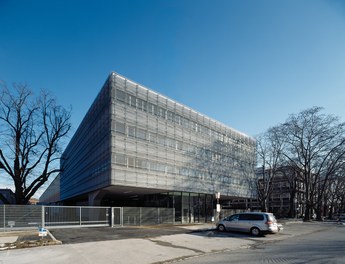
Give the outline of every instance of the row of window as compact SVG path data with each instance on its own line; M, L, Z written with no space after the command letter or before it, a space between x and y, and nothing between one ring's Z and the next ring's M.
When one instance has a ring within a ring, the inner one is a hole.
M127 167L128 168L136 168L159 172L166 174L171 174L180 175L188 177L194 177L203 179L207 179L219 182L230 184L241 184L241 181L237 178L233 178L227 175L218 175L214 173L209 173L205 171L193 168L183 167L179 167L167 164L165 164L150 160L122 154L115 154L115 164Z
M131 137L146 141L176 150L183 151L190 155L197 155L204 160L215 162L222 162L225 164L230 164L237 163L236 158L240 158L241 154L245 155L245 151L237 151L236 146L227 145L223 146L216 151L195 146L191 144L184 142L171 138L165 137L161 135L154 133L119 122L115 122L115 132Z
M230 136L220 133L205 126L197 123L186 118L178 114L150 102L148 102L135 96L118 89L116 89L116 99L121 102L125 103L132 107L159 117L178 124L190 130L210 136L215 139L227 143L232 143L234 142L244 144L251 146L255 145L254 141L251 140L247 137L242 136L238 134L231 138Z

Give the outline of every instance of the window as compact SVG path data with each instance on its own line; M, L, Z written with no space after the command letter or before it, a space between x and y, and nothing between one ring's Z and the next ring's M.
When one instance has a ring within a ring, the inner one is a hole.
M138 158L136 161L137 166L138 168L147 169L149 168L148 162L146 160Z
M116 96L117 100L124 102L126 101L126 93L122 91L117 89L116 92Z
M149 141L152 143L157 143L157 136L155 134L151 133L149 135Z
M176 147L176 143L174 139L167 138L167 146L171 148L175 148Z
M180 119L183 127L189 129L189 120L183 117L180 118Z
M137 101L138 106L137 104L138 109L140 109L142 111L146 111L146 102L143 100L138 98Z
M126 165L126 159L125 155L120 154L116 154L115 159L115 163L119 165Z
M148 106L148 112L153 115L157 115L157 106L151 103L149 103Z
M239 219L239 215L233 215L226 220L230 221L234 221Z
M184 176L188 176L188 168L186 168L182 167L181 169L180 167L180 172L179 173Z
M167 116L168 120L173 121L174 121L174 113L170 111L167 111Z
M163 146L167 144L166 143L165 137L159 136L157 136L158 142L158 144L163 145Z
M135 167L135 158L133 157L128 157L128 167Z
M159 116L165 119L166 117L166 110L160 107L158 108L159 110Z
M126 127L124 123L116 122L116 129L115 127L116 132L124 134L126 133Z
M143 160L139 158L137 158L136 161L136 167L139 168L143 168Z
M135 96L131 96L131 106L135 108L136 108L137 104L137 100Z
M127 104L135 108L136 106L136 97L132 95L127 95Z
M222 181L225 183L230 183L231 181L231 180L228 176L224 175L223 177L222 175Z
M146 140L146 131L142 129L137 129L137 137L141 139Z
M158 163L157 165L156 163L156 170L162 172L166 172L166 169L164 164L162 164Z
M239 220L257 221L264 220L264 216L260 214L242 214L239 216Z
M136 135L136 128L132 126L128 126L128 136L131 137L135 137Z
M176 141L176 145L175 146L176 150L182 150L183 148L183 143L180 141Z
M173 174L174 172L175 174L175 170L174 166L168 165L167 164L166 169L167 173Z

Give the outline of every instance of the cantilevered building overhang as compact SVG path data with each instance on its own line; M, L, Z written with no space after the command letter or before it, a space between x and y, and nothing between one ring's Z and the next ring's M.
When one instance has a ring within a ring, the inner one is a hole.
M67 202L93 205L106 204L125 204L132 200L131 204L146 203L156 195L156 199L161 194L182 194L212 195L219 191L223 200L238 197L253 197L250 181L254 178L255 158L255 139L218 122L190 108L138 84L116 73L111 73L76 132L62 156L61 191L61 200Z

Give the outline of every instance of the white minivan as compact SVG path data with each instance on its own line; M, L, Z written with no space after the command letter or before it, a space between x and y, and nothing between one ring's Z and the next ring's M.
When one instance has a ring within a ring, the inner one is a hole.
M272 213L260 212L248 212L244 213L240 213L236 214L226 217L217 224L218 231L229 231L250 232L254 236L258 236L267 233L276 233L282 230L282 226L278 224L275 217Z

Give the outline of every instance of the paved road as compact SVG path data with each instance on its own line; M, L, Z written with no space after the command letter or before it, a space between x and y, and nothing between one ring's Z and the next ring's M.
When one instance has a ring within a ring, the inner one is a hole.
M260 243L253 246L249 249L226 252L219 252L215 254L210 254L201 256L197 256L184 261L178 262L182 264L231 263L292 263L296 264L303 263L313 263L317 264L325 263L329 264L334 263L345 263L345 225L329 225L328 229L309 234L288 239L273 243Z
M297 223L286 225L281 233L274 235L268 235L264 237L253 237L247 234L224 232L224 233L213 230L207 230L200 232L193 232L193 226L186 227L184 231L181 226L176 229L172 227L120 229L103 228L99 229L75 229L77 230L66 229L55 232L59 239L66 241L61 245L0 251L0 264L20 264L43 263L47 264L74 263L102 263L131 264L168 263L172 263L187 259L191 257L201 257L200 260L208 257L217 255L222 256L222 252L229 251L236 252L241 251L246 248L256 247L268 243L277 243L297 236L302 234L306 236L313 233L329 229L330 227L337 228L335 224L311 223ZM68 243L67 235L71 235ZM230 263L227 259L224 263ZM199 225L196 229L200 229ZM196 263L200 263L199 259ZM211 226L204 226L208 228Z

